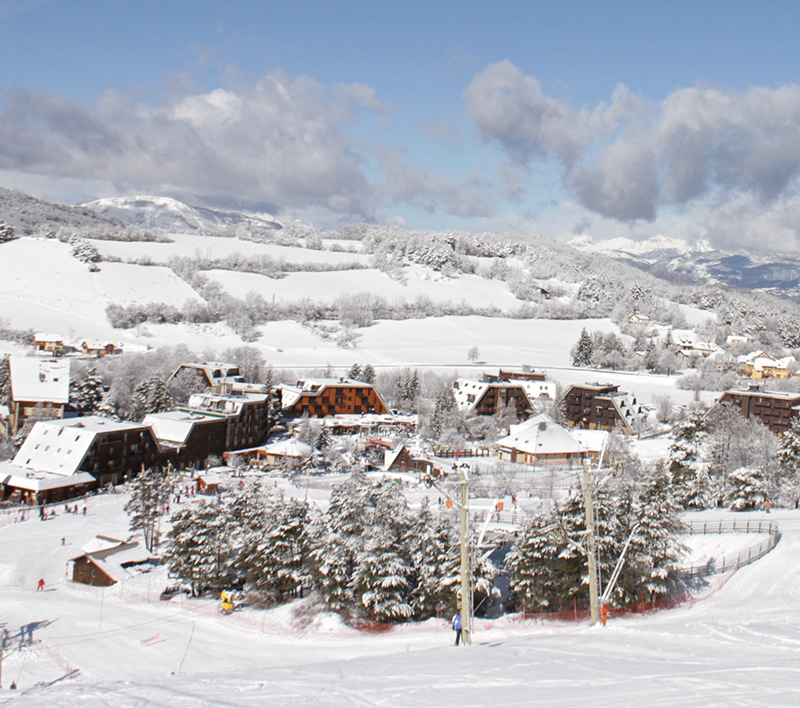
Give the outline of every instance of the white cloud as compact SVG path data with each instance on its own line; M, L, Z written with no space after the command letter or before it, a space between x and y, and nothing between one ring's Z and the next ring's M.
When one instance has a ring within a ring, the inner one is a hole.
M536 77L525 75L509 61L489 66L474 77L465 92L475 131L483 140L499 145L512 165L532 167L537 161L557 160L565 189L588 211L623 222L656 221L663 210L679 208L694 216L717 242L785 245L797 249L800 224L790 209L800 201L800 87L756 88L741 92L698 86L674 91L660 105L639 98L622 85L616 87L609 103L576 110L565 102L546 95Z
M172 104L153 107L109 90L89 109L59 97L20 91L10 93L0 105L0 168L59 178L78 178L112 182L120 192L161 193L204 202L267 202L287 208L323 207L338 212L370 218L374 207L374 193L362 171L363 159L342 126L353 118L350 106L328 95L325 87L308 77L289 78L281 72L272 72L248 90L215 90L205 94L190 95ZM376 110L379 105L367 86L351 91Z

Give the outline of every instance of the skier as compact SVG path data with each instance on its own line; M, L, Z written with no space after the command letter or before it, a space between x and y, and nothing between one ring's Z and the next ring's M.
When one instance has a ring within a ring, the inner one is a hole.
M769 499L766 499L764 504L767 515L768 514L770 513L771 503Z
M44 591L45 584L45 580L43 578L38 581L37 587L37 591Z
M457 611L452 620L452 626L456 634L455 641L455 646L459 646L460 641L462 636L462 622L460 612L461 611Z

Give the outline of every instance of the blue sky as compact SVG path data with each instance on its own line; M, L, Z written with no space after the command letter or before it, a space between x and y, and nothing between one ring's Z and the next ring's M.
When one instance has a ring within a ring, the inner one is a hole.
M528 229L563 238L584 232L598 238L663 234L730 247L800 251L800 68L796 38L800 4L795 2L483 2L470 1L312 2L13 0L0 0L0 185L66 203L125 194L165 194L193 203L242 206L302 217L323 227L366 220L424 229Z

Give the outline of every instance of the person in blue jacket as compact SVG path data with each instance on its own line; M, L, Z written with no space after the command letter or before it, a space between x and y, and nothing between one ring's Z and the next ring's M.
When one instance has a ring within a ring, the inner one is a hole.
M460 641L462 636L462 623L461 616L459 611L457 611L452 620L452 626L456 634L455 641L455 646L459 646Z

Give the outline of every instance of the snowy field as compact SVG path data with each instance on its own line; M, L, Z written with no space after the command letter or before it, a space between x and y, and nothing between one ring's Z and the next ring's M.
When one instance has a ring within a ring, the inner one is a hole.
M641 617L612 619L606 628L584 624L519 622L515 617L476 621L473 647L455 649L444 619L406 626L375 635L346 628L329 614L303 615L303 603L266 612L246 608L226 618L211 599L158 601L157 595L166 583L163 568L107 589L80 586L66 581L67 563L94 534L127 535L122 496L90 498L88 515L61 515L46 521L30 520L0 527L0 593L3 625L14 638L22 625L31 626L35 643L29 647L13 647L3 656L1 704L24 706L148 707L153 706L549 706L796 706L800 700L800 625L797 557L800 550L800 513L778 510L768 518L779 523L784 535L778 547L761 560L713 583L694 604ZM738 533L712 537L713 550L734 552L751 541ZM764 514L703 513L702 518L765 518ZM45 592L35 591L38 578L46 579Z
M277 261L305 264L312 263L345 264L357 263L368 266L371 257L360 253L321 251L296 247L288 247L239 239L192 234L169 233L168 237L172 239L172 243L149 242L126 242L99 240L90 240L103 257L112 257L124 260L135 260L148 258L155 263L166 263L173 257L200 257L208 259L217 259L239 254L243 256L267 256Z

